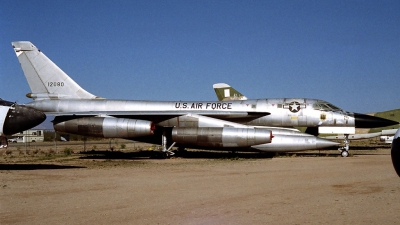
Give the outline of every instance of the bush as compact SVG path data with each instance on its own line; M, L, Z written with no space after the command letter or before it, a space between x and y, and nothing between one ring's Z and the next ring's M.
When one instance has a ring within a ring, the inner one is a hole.
M64 155L66 155L67 156L72 154L72 152L71 148L65 148L64 151Z

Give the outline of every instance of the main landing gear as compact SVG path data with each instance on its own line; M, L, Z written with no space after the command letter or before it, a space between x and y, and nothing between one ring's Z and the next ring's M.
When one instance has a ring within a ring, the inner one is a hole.
M341 156L343 157L347 157L349 154L348 149L349 151L349 138L348 140L349 134L344 134L344 142L345 146L344 147L340 147L338 150L341 152Z
M161 158L166 159L176 154L172 151L171 150L174 146L176 143L175 141L168 149L167 146L167 141L166 132L164 132L162 136L162 147Z

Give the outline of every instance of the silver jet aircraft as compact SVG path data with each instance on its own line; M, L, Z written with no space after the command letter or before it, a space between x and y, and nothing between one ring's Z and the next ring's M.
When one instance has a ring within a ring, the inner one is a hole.
M325 101L309 99L260 99L236 101L160 101L116 100L106 99L93 95L82 88L31 43L26 41L19 41L12 44L32 92L26 95L34 101L25 105L56 116L53 122L56 131L89 136L112 138L122 138L151 143L162 144L162 156L167 157L172 154L171 147L186 148L217 149L233 151L251 151L282 152L324 148L337 145L336 142L318 138L312 135L301 133L294 129L276 128L281 127L305 126L314 128L323 127L327 129L342 127L346 129L365 123L393 123L389 120L376 120L375 118L357 114L348 113Z

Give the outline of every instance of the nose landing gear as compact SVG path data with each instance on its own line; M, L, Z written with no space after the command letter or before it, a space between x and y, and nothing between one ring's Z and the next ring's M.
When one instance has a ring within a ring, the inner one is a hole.
M349 134L344 134L344 142L345 146L344 147L340 147L338 150L341 152L341 156L343 157L347 157L349 154L348 149L349 151L349 138L348 140Z

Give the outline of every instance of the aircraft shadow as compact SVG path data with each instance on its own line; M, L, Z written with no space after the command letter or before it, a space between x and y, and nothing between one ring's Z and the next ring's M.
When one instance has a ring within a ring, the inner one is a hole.
M50 164L0 164L0 170L46 170L65 169L72 169L81 168L85 168L87 167L77 166L60 165Z
M93 151L81 152L79 153L85 155L78 158L83 159L125 159L129 160L142 159L160 159L160 153L156 151L147 151L131 152L109 151L99 151L91 150ZM273 158L275 155L275 153L272 154L268 153L236 153L224 152L202 151L185 151L183 152L175 152L175 155L172 157L189 158L193 158L216 159L221 159L228 158L226 159L245 158Z
M236 153L221 151L189 151L178 152L180 151L174 151L175 155L173 157L185 158L192 159L241 159L271 159L275 157L341 157L339 151L336 153L329 152L329 153L322 150L319 152L297 152L279 153L257 152L234 152ZM79 159L120 159L128 160L151 159L162 159L160 152L156 151L149 151L127 152L116 151L102 150L90 150L92 151L80 152L79 154L84 156L80 156ZM378 155L375 153L365 152L361 150L376 150L375 148L363 149L350 149L351 155Z
M136 152L131 152L111 151L96 150L92 150L90 151L85 151L79 152L80 155L84 155L79 157L79 159L124 159L128 160L141 159L150 158L152 154L144 151Z
M199 151L188 151L184 152L178 152L176 156L178 157L185 158L197 158L214 159L212 158L219 159L234 159L241 158L246 159L259 158L263 158L272 159L275 155L275 153L263 153L261 152L257 153L252 153L240 152L236 153L228 152L219 152Z

